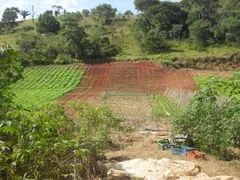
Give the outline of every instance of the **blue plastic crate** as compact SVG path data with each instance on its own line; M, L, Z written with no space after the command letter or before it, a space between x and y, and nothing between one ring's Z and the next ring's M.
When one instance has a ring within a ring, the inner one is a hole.
M176 147L172 146L171 148L171 152L173 155L186 156L186 152L195 150L195 148L193 148L185 146Z

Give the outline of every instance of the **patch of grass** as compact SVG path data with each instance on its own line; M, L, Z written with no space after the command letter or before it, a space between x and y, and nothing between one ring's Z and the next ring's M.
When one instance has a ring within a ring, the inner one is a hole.
M171 49L158 54L145 54L141 52L139 46L138 48L138 44L133 36L133 35L128 34L127 39L125 42L129 42L130 43L126 43L130 45L125 51L123 50L122 54L112 59L119 61L124 60L149 60L149 61L162 63L163 62L171 62L176 58L184 60L188 59L201 58L213 57L217 58L220 57L229 56L235 52L239 52L239 48L237 46L231 45L225 45L209 47L204 51L198 51L191 48L191 45L186 42L169 41L169 45L171 46Z
M175 106L174 102L171 101L166 97L159 95L151 95L150 98L151 101L153 102L155 110L154 108L154 115L157 116L171 116L175 114L177 110L176 106Z
M45 104L55 100L76 87L80 82L83 76L84 72L85 71L78 66L74 65L54 65L50 66L38 66L26 68L23 74L24 79L20 80L12 86L13 91L16 96L14 100L16 104L21 105L25 108L30 109L38 108Z

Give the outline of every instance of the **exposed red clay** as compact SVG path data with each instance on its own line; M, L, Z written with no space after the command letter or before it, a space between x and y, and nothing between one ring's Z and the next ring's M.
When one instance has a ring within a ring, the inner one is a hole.
M89 101L100 94L105 91L113 93L131 93L154 94L163 94L167 88L172 88L184 90L192 90L197 88L197 85L192 77L192 73L186 70L179 70L166 68L149 62L115 62L113 63L103 64L85 65L86 69L85 75L82 81L78 87L64 96L59 99L60 102L66 103L70 101ZM69 107L66 105L66 112L70 111Z

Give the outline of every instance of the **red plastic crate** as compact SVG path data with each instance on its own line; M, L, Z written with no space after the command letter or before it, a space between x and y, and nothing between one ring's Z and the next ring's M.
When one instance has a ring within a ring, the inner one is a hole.
M190 151L186 152L186 157L189 159L204 159L205 154L196 150L192 151Z

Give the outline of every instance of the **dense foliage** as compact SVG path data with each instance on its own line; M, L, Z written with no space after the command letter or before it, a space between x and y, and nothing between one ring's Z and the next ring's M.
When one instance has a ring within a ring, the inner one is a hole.
M186 22L187 18L187 12L181 9L177 4L169 2L162 2L148 8L140 19L138 23L136 23L137 37L141 44L142 50L152 53L157 53L162 51L162 49L169 48L165 40L175 39L179 40L183 39L184 35L187 30Z
M0 136L1 144L0 161L1 165L0 172L0 177L4 179L28 178L33 179L69 179L80 178L87 179L94 176L101 175L97 165L97 161L103 158L103 151L108 146L109 138L109 134L114 126L115 127L121 122L112 116L111 111L106 108L97 109L89 107L87 104L74 104L75 108L79 113L75 123L71 123L64 115L64 108L53 104L29 113L25 111L17 110L9 112L5 118L1 120Z
M5 117L6 114L12 106L14 106L13 102L12 101L13 94L11 93L10 88L9 86L14 83L21 78L22 78L21 71L22 73L22 69L20 65L20 64L17 59L18 56L17 53L10 48L8 47L1 47L0 50L0 120Z
M39 16L38 21L36 24L37 30L38 32L42 34L43 33L56 33L58 32L60 28L60 24L55 18L52 11L47 11L45 12Z
M226 79L222 78L216 78L212 77L208 78L204 78L204 81L199 82L200 88L199 93L195 96L190 105L188 109L179 117L175 119L174 123L176 131L181 133L188 134L191 141L194 145L202 150L213 154L223 159L230 160L235 158L239 159L240 157L235 148L240 148L240 105L239 76L234 77Z
M91 14L98 17L103 23L104 24L111 24L111 23L113 19L116 15L117 9L115 8L111 8L113 7L109 4L101 4L99 5L95 8L91 10Z
M138 24L133 28L137 34L137 38L142 45L142 49L150 53L158 53L163 49L170 48L170 46L166 46L166 40L184 40L188 38L190 43L192 43L194 48L198 50L204 50L205 47L212 45L226 43L235 43L239 44L240 35L239 22L240 13L238 9L240 6L239 2L232 0L218 0L214 1L198 0L183 0L179 3L173 2L137 0L135 0L135 7L144 13L135 25ZM143 8L139 9L140 4Z
M134 0L135 9L139 11L145 12L143 11L145 11L150 7L159 3L159 0Z
M10 7L12 8L7 8L5 9L3 14L2 17L1 21L6 25L8 25L12 27L12 26L16 25L16 21L18 17L17 13L19 13L20 12L18 8L14 7Z
M90 32L85 26L81 26L82 16L79 12L75 13L71 13L67 12L59 16L58 18L61 23L61 27L59 27L59 23L52 14L52 11L46 11L39 19L36 25L38 33L35 32L31 29L26 29L29 27L22 27L26 30L19 30L19 32L16 36L16 42L19 51L22 57L22 62L26 67L26 65L35 64L39 65L48 64L63 64L70 63L78 61L82 62L84 59L87 63L89 59L94 58L99 58L113 56L120 52L120 48L109 35L111 31L104 25L100 23L98 27L92 27Z

